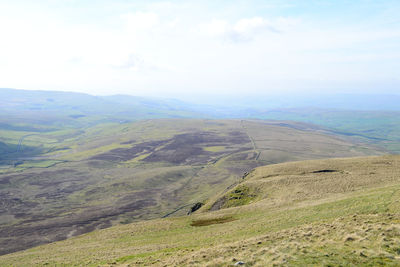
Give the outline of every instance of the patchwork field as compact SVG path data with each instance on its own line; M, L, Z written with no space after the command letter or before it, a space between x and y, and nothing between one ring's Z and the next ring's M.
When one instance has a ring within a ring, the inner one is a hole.
M231 266L240 261L244 262L246 266L270 266L277 265L296 266L315 265L338 266L377 266L381 265L398 266L400 261L400 210L398 204L400 200L400 156L383 156L375 157L319 160L285 163L257 168L246 176L239 184L209 200L203 208L192 215L146 221L112 227L20 252L1 256L0 263L6 266L47 266L115 266ZM209 210L219 200L224 198L223 205L214 211Z
M0 253L4 254L45 243L61 240L98 229L143 220L186 214L192 205L202 202L240 182L247 172L258 166L302 159L375 155L385 153L382 149L304 123L239 120L209 120L166 119L162 120L147 120L133 123L101 124L92 127L61 131L52 131L41 134L9 134L8 143L14 142L23 152L26 146L41 150L37 154L15 159L2 167L0 177L0 197L1 201L0 224ZM21 137L26 137L19 143Z

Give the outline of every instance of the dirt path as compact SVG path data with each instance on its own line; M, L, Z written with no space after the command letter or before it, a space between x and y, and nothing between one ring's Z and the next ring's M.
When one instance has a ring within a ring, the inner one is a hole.
M253 138L250 135L247 130L247 129L244 124L244 120L241 120L241 125L249 139L250 139L254 152L258 155L255 158L256 162L258 160L261 153L261 151L258 151L258 150Z

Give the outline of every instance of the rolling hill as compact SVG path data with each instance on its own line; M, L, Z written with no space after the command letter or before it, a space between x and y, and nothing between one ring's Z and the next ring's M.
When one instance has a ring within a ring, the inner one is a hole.
M35 91L0 88L0 166L3 154L7 151L7 146L18 144L18 139L13 141L13 137L35 134L37 136L56 135L57 139L67 138L71 135L79 134L80 130L102 124L109 123L124 123L147 119L174 118L241 119L286 120L315 124L343 135L353 136L361 139L366 142L382 147L394 153L400 153L400 116L399 95L310 95L257 97L241 98L217 98L197 99L197 102L187 102L175 99L142 97L125 95L95 96L81 93L48 91ZM31 147L22 155L13 153L11 156L33 156L44 152ZM46 144L50 140L40 140L40 144Z
M22 152L28 147L43 150L33 157L17 158L0 170L0 194L2 202L0 216L0 247L3 254L62 239L118 224L125 224L136 221L158 218L169 215L185 214L192 204L204 201L221 191L239 182L245 174L257 166L297 160L374 155L385 153L385 151L347 136L337 134L311 124L281 121L233 120L159 119L129 123L99 124L95 126L72 131L48 132L32 135L23 135ZM18 140L18 135L10 133L10 139Z
M109 266L113 265L130 266L231 266L241 261L247 266L266 266L279 265L296 266L315 265L338 266L374 266L381 265L398 266L400 258L400 216L398 203L400 199L400 156L380 156L316 160L285 163L259 167L252 171L233 188L221 192L210 199L202 209L189 216L159 219L117 226L20 252L1 256L0 261L5 266L66 265Z
M325 186L340 190L333 193L318 190L313 184L297 183L276 177L278 186L271 181L265 184L248 173L255 167L285 162L344 157L357 157L400 152L399 116L394 99L389 110L379 110L381 98L366 100L362 107L376 110L362 110L328 109L321 107L306 107L280 108L279 101L253 100L247 104L244 98L239 103L226 101L229 105L218 103L212 105L194 104L172 99L150 98L127 96L92 96L81 93L0 89L0 254L5 254L107 228L148 220L185 215L192 206L199 203L206 203L197 214L217 214L239 206L254 207L253 203L262 203L276 210L283 206L319 201L329 195L335 196L348 190L326 181ZM209 220L201 218L190 223L207 226L210 222L218 222L215 226L237 221L235 216L228 215ZM336 178L343 173L328 166L315 175L329 175ZM337 106L341 101L333 99L336 105L325 105L330 108L345 108L349 106ZM118 263L131 262L135 255L126 259L118 259ZM348 183L347 187L358 190L356 184ZM309 99L298 103L312 103L315 99ZM189 216L175 220L187 222ZM106 265L111 258L106 261L95 261ZM159 222L171 222L166 219Z

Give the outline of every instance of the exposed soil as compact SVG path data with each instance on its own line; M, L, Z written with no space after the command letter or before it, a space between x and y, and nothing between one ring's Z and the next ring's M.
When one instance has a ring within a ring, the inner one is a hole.
M220 210L226 202L227 200L225 196L220 198L216 201L215 201L209 210L212 211Z

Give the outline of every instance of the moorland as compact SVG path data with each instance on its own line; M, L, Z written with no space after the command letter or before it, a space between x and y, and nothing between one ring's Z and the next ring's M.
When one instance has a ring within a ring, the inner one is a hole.
M61 265L112 266L117 265L128 266L231 266L238 262L242 262L249 266L271 266L276 265L303 266L307 265L346 266L397 266L399 261L400 229L399 205L400 197L400 160L399 156L380 156L304 161L276 164L257 168L244 178L241 183L209 200L205 206L192 215L152 220L116 226L107 229L97 230L87 234L20 252L1 256L0 261L5 265L18 265L25 266L40 265L63 266Z
M397 240L395 236L387 242L379 239L367 240L361 245L361 223L351 217L372 220L372 238L383 226L397 222L394 208L398 158L394 156L368 157L400 152L399 111L330 109L318 107L271 108L256 106L239 109L241 116L230 108L188 104L179 100L120 96L98 97L75 93L0 89L0 112L0 254L7 254L0 261L12 266L19 260L27 265L62 264L146 264L205 264L226 265L239 258L253 264L292 262L300 265L323 259L328 263L340 264L352 259L356 265L369 253L375 255L377 262L395 262L397 257L394 253ZM324 238L318 232L325 230L325 224L348 231L357 242L344 242L331 259L326 251L341 243L339 230L327 233ZM60 242L14 254L9 253L56 241ZM379 252L368 251L375 244L390 247ZM200 203L205 204L191 216L186 215L193 206ZM337 240L324 250L317 246L330 239ZM260 256L267 247L276 249L267 257ZM302 246L312 254L293 250ZM58 256L41 254L54 249ZM358 158L327 161L323 158ZM361 255L352 258L350 248ZM74 254L62 253L62 249L71 250ZM269 236L255 245L251 242Z

